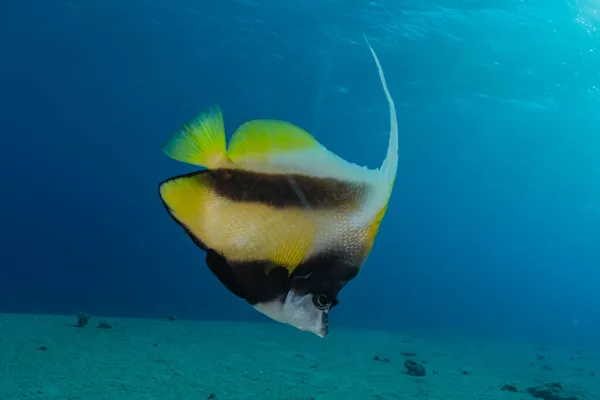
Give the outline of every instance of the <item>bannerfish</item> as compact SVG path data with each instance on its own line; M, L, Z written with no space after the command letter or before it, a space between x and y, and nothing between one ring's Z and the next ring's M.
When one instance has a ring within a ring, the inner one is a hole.
M165 180L159 186L160 196L168 212L197 246L206 252L206 263L210 270L229 291L248 302L257 310L274 320L323 337L328 334L328 313L338 302L338 292L358 274L369 253L386 210L396 176L398 160L398 130L395 107L376 53L368 42L390 108L390 130L387 154L380 168L371 169L346 161L323 146L310 133L286 121L258 119L246 122L236 129L227 146L222 112L217 105L203 112L173 135L163 148L164 153L173 159L205 168Z

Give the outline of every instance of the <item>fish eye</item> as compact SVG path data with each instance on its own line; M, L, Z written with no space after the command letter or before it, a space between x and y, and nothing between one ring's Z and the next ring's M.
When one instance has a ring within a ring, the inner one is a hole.
M313 303L315 307L321 310L323 310L327 309L331 307L332 303L332 302L328 295L322 294L313 297Z

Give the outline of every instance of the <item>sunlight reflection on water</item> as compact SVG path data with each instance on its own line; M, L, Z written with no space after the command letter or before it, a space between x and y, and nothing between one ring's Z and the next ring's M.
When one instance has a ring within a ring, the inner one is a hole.
M597 35L600 28L600 0L577 0L573 3L577 11L576 18L577 24L587 31L591 35Z

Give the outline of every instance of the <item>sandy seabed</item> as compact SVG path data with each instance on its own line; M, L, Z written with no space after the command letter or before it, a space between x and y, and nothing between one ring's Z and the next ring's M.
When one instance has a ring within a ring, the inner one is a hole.
M0 400L142 400L237 400L321 400L352 399L511 400L539 398L554 400L600 400L600 358L598 354L555 350L536 343L514 343L459 337L428 337L405 333L345 329L333 326L331 334L325 339L275 323L256 323L106 318L92 318L86 328L75 328L75 316L0 314ZM413 360L425 368L426 376L407 375L405 360ZM110 323L111 329L96 328L99 322ZM538 392L529 392L527 388L537 388Z

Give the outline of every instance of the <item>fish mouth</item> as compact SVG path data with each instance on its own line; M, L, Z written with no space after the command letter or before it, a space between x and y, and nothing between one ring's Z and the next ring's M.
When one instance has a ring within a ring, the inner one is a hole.
M316 333L319 337L324 338L329 334L328 314L324 314L321 321L322 325L320 329Z
M326 328L314 333L318 336L318 337L323 339L324 338L329 335L329 330Z

